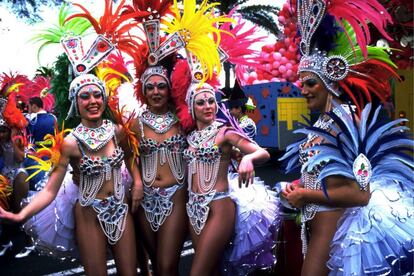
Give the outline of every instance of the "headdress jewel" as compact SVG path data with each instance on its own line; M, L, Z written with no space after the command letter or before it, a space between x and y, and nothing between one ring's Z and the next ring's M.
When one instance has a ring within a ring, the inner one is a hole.
M78 93L82 87L92 84L96 85L103 93L103 98L106 103L107 96L104 83L94 75L87 73L90 71L104 59L114 48L114 47L106 38L99 34L85 55L84 53L82 41L81 37L70 37L62 39L61 43L72 65L74 74L77 76L70 84L69 93L68 97L71 102L71 106L67 116L69 118L78 114L76 98Z

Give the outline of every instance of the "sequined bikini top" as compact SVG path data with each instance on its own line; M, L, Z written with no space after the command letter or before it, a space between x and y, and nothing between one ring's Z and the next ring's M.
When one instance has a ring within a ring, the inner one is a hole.
M159 151L162 149L164 149L171 152L183 152L183 151L187 146L186 137L180 134L176 134L165 140L161 142L159 142L154 139L143 137L141 138L140 145L140 153L144 155L148 155Z
M196 161L203 163L214 163L220 161L222 154L222 150L215 143L215 139L220 129L221 123L216 122L204 129L200 131L195 130L188 135L187 138L188 143L191 147L184 150L183 154L185 159L188 163Z
M317 151L313 150L306 151L306 149L314 145L313 141L318 137L316 134L310 133L307 138L306 141L299 145L299 160L302 165L302 168L306 168L308 160L318 153ZM315 127L322 129L329 132L332 130L331 125L332 127L333 120L327 115L321 115L318 119L314 124ZM324 164L320 164L315 166L312 171L305 171L312 175L318 175L321 169ZM341 104L342 109L343 108L350 114L351 112L350 107L355 111L355 106L350 106L346 104ZM342 114L334 107L333 112L340 116ZM301 170L304 171L304 169Z
M82 156L80 160L79 169L81 174L84 174L89 177L99 176L101 174L105 171L109 171L112 168L120 168L122 164L124 157L124 151L118 145L116 139L116 135L114 135L114 142L116 146L115 150L113 152L110 156L106 157L106 156L101 157L93 156L89 156L86 154L81 141L75 137L81 152Z

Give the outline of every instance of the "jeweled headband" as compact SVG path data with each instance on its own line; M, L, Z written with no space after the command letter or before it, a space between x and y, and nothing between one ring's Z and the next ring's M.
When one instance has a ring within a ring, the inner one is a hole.
M85 74L77 77L71 82L69 90L69 99L72 103L70 109L68 113L67 118L69 118L75 115L78 116L79 114L77 103L77 95L82 88L88 85L96 85L102 93L103 95L103 100L105 104L107 100L107 98L106 91L104 83L97 77L95 75L89 74Z
M206 83L203 83L200 87L198 83L193 83L190 88L188 93L187 94L187 98L186 100L189 111L189 112L194 120L195 119L194 106L194 101L196 96L201 93L206 92L210 93L214 98L217 105L215 94L213 87ZM216 113L218 110L217 108Z
M142 88L142 92L145 96L145 85L148 80L151 76L157 75L163 77L166 81L168 85L169 88L171 88L170 81L168 75L167 69L160 65L156 66L151 66L147 68L141 76Z
M337 81L344 79L347 75L349 71L349 65L345 58L339 55L335 55L327 57L325 52L317 51L312 54L304 56L301 58L298 69L298 73L305 72L310 72L316 74L321 80L324 84L328 91L329 91L338 97L343 93L339 91ZM301 81L305 81L305 79L301 79Z

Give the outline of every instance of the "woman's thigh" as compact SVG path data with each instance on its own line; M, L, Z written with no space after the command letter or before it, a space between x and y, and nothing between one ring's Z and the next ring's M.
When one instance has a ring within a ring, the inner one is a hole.
M131 214L127 214L125 229L121 237L116 244L112 246L113 255L115 260L118 275L137 275L137 263L136 246L135 233L133 221Z
M107 275L106 258L106 243L107 245L106 237L101 228L97 219L95 211L90 207L81 207L78 202L75 207L75 220L76 236L81 257L81 260L84 266L87 275Z
M185 205L187 200L187 191L184 189L179 189L174 195L172 199L173 203L173 209L171 214L167 218L163 224L159 229L157 233L157 256L159 272L170 271L170 273L174 273L178 266L181 250L185 239L187 235L187 227L188 222ZM169 252L169 254L165 254L165 252Z
M307 254L304 261L302 269L302 275L311 276L327 275L329 271L326 265L329 257L330 245L337 228L337 223L339 219L343 214L343 210L336 210L334 211L318 212L309 224L310 228L310 240L308 246Z
M229 198L218 200L210 203L210 212L205 226L201 233L195 240L195 253L191 270L191 275L212 275L217 269L223 253L231 240L234 232L235 220L235 203ZM192 233L193 236L196 233Z

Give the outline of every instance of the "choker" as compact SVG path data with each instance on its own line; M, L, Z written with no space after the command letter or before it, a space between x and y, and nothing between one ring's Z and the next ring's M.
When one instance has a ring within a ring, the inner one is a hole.
M194 148L198 148L207 141L209 140L217 134L219 130L218 128L223 124L221 123L216 121L212 123L212 124L205 128L201 130L196 130L192 132L187 136L187 140L190 145Z
M115 133L115 128L113 122L105 119L100 127L96 128L91 128L87 127L80 123L72 132L74 136L85 144L90 151L97 151L107 144L111 140Z
M151 128L152 129L158 134L162 134L168 131L174 124L178 122L178 121L175 115L170 111L164 114L155 114L148 110L141 115L141 121Z

